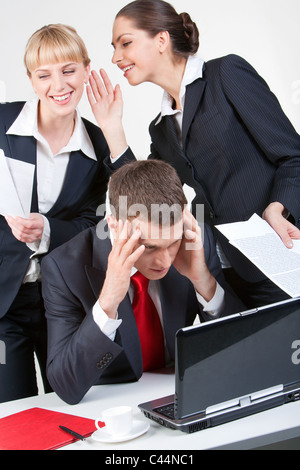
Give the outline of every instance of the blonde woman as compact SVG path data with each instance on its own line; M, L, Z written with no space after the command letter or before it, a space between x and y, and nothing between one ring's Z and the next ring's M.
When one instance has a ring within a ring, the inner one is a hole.
M81 117L77 108L89 78L90 60L84 43L72 27L60 24L46 26L35 32L29 40L25 52L25 64L28 76L36 95L32 101L0 104L0 148L13 169L24 163L33 164L35 169L33 179L29 182L24 178L23 184L30 184L30 201L21 201L32 206L29 218L18 217L8 212L0 217L0 340L6 344L6 364L0 367L0 403L37 394L36 373L34 363L34 351L38 358L43 378L45 391L50 390L45 374L46 354L46 328L43 303L41 295L41 258L47 253L98 221L96 214L97 207L104 202L109 172L113 170L110 158L123 154L118 161L118 166L132 157L130 150L119 146L118 139L111 139L118 134L122 108L114 106L114 102L108 102L105 108L103 132L96 126Z

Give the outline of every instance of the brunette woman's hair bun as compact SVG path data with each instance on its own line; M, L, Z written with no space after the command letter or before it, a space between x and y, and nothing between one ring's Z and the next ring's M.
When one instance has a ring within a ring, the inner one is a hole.
M189 49L192 54L194 54L198 51L199 47L199 31L197 25L192 20L189 14L185 12L184 12L179 15L182 19L184 32L187 38L189 46Z
M162 0L135 0L122 8L116 16L116 18L123 16L133 21L136 27L149 33L152 38L161 31L168 31L172 42L172 46L174 54L179 56L188 57L195 54L198 50L199 46L199 32L197 26L191 19L188 13L178 14L171 4Z

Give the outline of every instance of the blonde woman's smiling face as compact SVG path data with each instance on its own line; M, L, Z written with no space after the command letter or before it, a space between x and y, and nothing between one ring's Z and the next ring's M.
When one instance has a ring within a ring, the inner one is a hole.
M85 67L83 63L71 62L63 62L65 63L44 64L40 64L36 69L31 72L30 80L33 88L40 100L41 112L47 113L53 116L63 116L68 115L74 112L82 96L84 89L84 85L88 80L90 67Z

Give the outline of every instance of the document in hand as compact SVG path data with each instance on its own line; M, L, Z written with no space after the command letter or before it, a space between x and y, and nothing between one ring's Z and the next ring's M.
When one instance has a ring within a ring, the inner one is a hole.
M35 166L31 164L14 159L6 157L2 149L0 149L0 214L4 216L17 216L25 218L29 218L30 212L32 191Z
M294 298L300 296L300 240L293 240L294 244L294 248L290 249L285 247L280 238L270 225L255 213L248 221L219 225L215 227L228 239L230 243L239 250L269 278L277 285L289 295Z

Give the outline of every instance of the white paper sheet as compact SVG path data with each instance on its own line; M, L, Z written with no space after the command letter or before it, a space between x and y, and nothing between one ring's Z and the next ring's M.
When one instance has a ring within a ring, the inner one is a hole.
M215 226L230 242L234 246L238 249L268 277L277 285L289 295L294 298L300 296L300 240L293 240L295 248L287 249L277 234L268 223L255 214L247 221Z
M31 203L32 191L35 166L31 164L10 158L6 157L2 149L0 149L0 214L4 216L10 215L14 217L18 216L29 219Z

